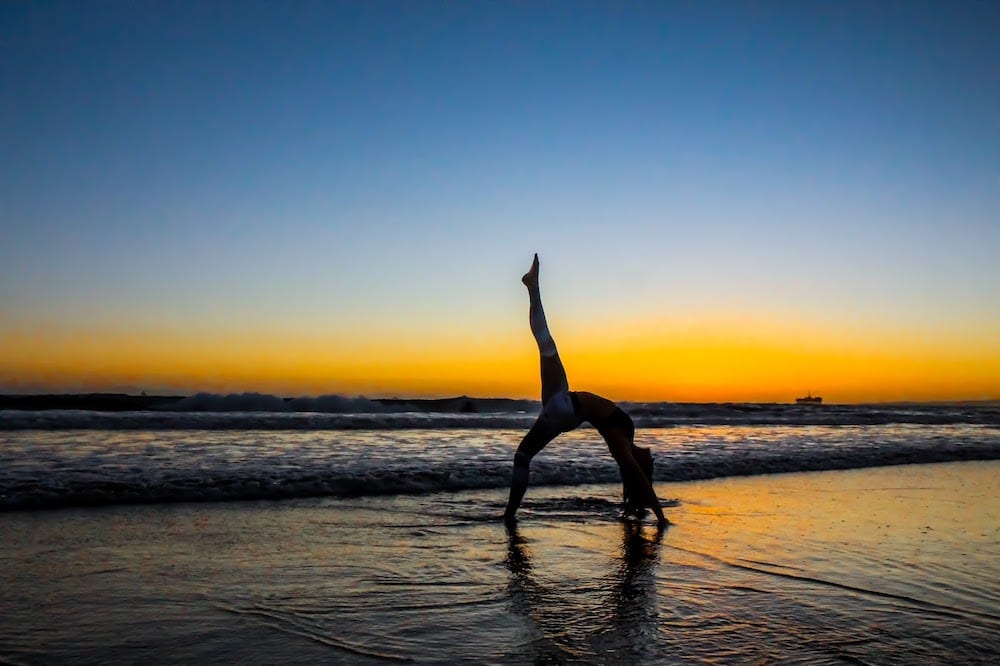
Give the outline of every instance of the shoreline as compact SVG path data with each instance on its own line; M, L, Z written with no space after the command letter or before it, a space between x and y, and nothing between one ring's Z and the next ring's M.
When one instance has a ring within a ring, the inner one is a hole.
M251 482L251 489L229 497L219 495L200 498L187 496L167 497L125 497L129 489L125 483L108 483L114 490L114 495L97 495L101 490L95 490L81 498L36 500L22 503L9 503L6 496L0 493L0 516L83 510L95 510L126 507L154 507L218 505L238 505L244 503L282 504L309 501L331 502L364 500L371 501L419 501L439 494L454 495L477 493L505 492L509 485L505 483L493 486L452 490L437 489L417 492L409 491L389 491L366 494L349 493L269 491L260 484ZM765 483L770 479L780 484L797 475L823 475L833 473L861 473L873 471L960 464L990 466L1000 462L1000 455L992 457L951 457L934 460L919 460L904 462L879 462L868 464L793 469L682 478L657 478L654 483L656 487L696 484ZM537 493L575 492L582 488L601 484L571 484L551 483L532 486Z

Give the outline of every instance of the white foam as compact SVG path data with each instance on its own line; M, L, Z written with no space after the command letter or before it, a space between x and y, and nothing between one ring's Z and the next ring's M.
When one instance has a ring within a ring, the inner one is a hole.
M138 431L120 430L40 430L0 432L0 508L13 509L126 502L198 501L438 492L480 488L504 488L509 482L513 451L524 432L524 427L510 430L417 428L389 430L235 430L231 429ZM1000 459L1000 428L960 424L943 426L891 425L857 427L819 426L693 426L638 430L637 444L653 448L656 479L658 483L737 475L836 469L891 464ZM580 429L556 439L533 460L531 474L533 485L572 485L619 482L619 473L598 434L591 429Z

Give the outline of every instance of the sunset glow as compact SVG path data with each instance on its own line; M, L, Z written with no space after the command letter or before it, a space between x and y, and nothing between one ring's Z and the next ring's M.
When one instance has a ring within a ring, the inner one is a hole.
M5 151L0 166L0 393L112 391L184 394L200 391L310 395L534 397L538 393L537 355L527 324L527 299L518 279L538 251L546 310L573 387L625 400L788 402L811 391L830 402L1000 399L1000 178L997 171L996 23L948 6L910 12L904 7L739 5L717 14L697 4L651 3L620 11L601 3L577 7L510 3L333 3L298 12L267 3L190 5L19 3L1 9Z
M8 374L3 380L16 391L47 391L57 386L77 391L123 390L168 393L255 391L289 396L334 393L374 397L459 395L537 397L537 355L529 334L505 339L489 338L459 346L429 337L408 336L374 342L344 336L276 338L251 334L180 336L107 332L65 335L4 335L1 361ZM901 400L980 400L996 395L1000 361L989 340L967 340L967 344L882 340L824 339L813 334L759 335L738 326L720 326L677 333L647 331L618 336L567 336L560 348L574 387L628 400L788 402L810 390L834 402ZM34 378L19 386L19 377Z

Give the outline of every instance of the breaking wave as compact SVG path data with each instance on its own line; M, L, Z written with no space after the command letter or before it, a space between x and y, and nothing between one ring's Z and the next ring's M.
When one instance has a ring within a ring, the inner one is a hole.
M10 431L0 437L0 511L126 503L193 502L408 494L503 488L509 483L512 453L524 430L423 430L333 432L199 431L128 432L122 431ZM887 426L692 426L644 430L637 433L637 444L653 448L656 463L654 480L663 483L731 476L846 469L887 465L1000 459L1000 429L976 425L891 425ZM555 440L531 464L532 485L577 485L620 482L617 468L593 429L583 428Z

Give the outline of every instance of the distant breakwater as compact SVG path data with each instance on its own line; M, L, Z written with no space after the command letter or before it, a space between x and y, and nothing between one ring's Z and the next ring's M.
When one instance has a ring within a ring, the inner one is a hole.
M459 396L447 398L373 398L326 395L289 398L257 393L226 394L200 393L188 396L154 396L111 393L82 394L0 395L0 430L41 429L206 429L327 430L438 428L528 428L541 406L537 400ZM729 403L621 402L623 408L641 428L686 425L795 425L970 424L991 427L1000 426L1000 402L985 402L798 405L794 403Z
M537 406L536 401L501 398L476 398L465 396L441 398L379 398L349 397L331 394L313 397L285 397L256 393L224 394L200 393L188 396L166 395L134 395L122 393L84 393L68 394L0 395L0 409L32 411L61 410L75 410L113 412L142 411L323 411L342 412L353 411L392 412L411 411L467 414L482 413L517 412Z

